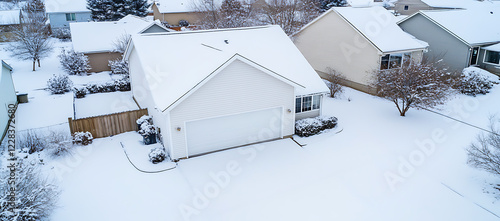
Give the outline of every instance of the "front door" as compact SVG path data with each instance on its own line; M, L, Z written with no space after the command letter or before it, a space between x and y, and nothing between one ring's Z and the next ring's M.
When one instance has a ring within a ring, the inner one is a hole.
M472 48L470 59L470 64L468 65L476 65L477 63L478 58L479 54L479 47L476 47Z

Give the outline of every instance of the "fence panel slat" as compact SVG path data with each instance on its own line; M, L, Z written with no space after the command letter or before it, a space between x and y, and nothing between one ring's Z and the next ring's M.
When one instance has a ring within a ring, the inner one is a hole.
M137 128L136 120L144 115L148 115L148 110L146 109L137 110L124 112L92 117L79 119L73 119L69 118L68 120L70 128L70 131L77 132L84 132L88 131L91 132L94 138L99 138L111 136L130 131L134 131L138 129Z

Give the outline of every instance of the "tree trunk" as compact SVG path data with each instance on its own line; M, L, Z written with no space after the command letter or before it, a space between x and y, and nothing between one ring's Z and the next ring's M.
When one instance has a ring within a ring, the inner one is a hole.
M33 64L32 71L35 71L36 64L36 60L33 60Z
M38 65L38 67L42 67L40 65L40 59L37 59Z

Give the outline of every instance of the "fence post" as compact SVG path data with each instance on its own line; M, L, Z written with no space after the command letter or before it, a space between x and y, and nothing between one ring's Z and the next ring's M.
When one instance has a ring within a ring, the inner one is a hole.
M68 121L70 129L71 134L73 135L74 133L73 122L71 121L73 121L71 117L68 117Z

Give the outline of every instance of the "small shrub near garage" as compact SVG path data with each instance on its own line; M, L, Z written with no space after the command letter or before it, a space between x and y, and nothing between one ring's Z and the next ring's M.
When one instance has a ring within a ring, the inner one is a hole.
M312 118L308 118L296 121L295 126L295 134L301 137L307 137L318 134L323 131L327 129L331 129L335 127L337 124L338 120L336 117L322 116L318 116L320 117Z
M73 136L73 144L87 145L92 143L93 139L93 137L91 133L87 131L88 132L75 132Z
M48 80L47 85L49 92L50 90L52 94L63 94L66 92L72 91L71 90L72 85L73 87L73 82L69 79L68 75L53 75L53 77Z
M147 122L142 123L141 128L138 132L143 138L144 143L147 145L156 143L157 127L154 125L153 125L146 121Z
M483 70L478 70L467 68L466 70L465 68L458 84L458 90L463 94L471 96L475 96L479 94L484 94L489 93L490 89L492 89L495 84L498 84L498 77L490 73Z
M152 149L150 153L149 154L149 160L154 164L156 164L162 162L166 159L166 155L167 156L165 151L164 148L157 147L157 148Z
M140 117L136 122L138 126L138 130L141 130L141 127L143 123L147 122L149 124L153 124L152 116L144 115Z

